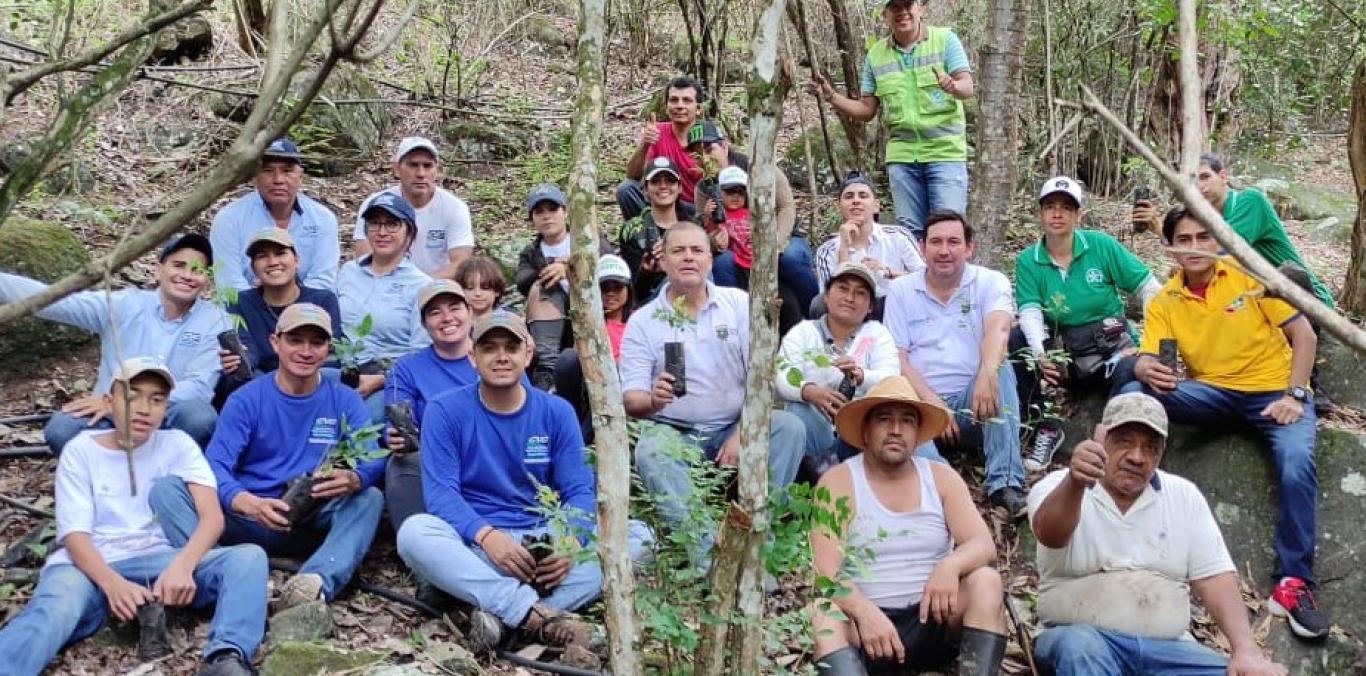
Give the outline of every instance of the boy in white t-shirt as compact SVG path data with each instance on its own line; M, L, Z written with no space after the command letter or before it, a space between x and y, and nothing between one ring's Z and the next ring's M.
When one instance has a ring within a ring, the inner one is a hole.
M159 429L175 381L166 367L148 357L124 360L109 394L116 429L84 432L69 442L60 457L56 479L57 548L50 554L29 605L0 632L0 651L9 674L39 674L63 647L94 634L110 615L133 622L144 604L201 608L216 604L230 579L234 589L216 605L200 675L229 676L250 675L250 661L262 637L265 625L268 569L265 552L254 544L214 549L224 526L213 473L199 448L184 431ZM190 496L199 519L189 532L172 540L159 523L158 501L175 494Z
M412 204L417 214L417 234L408 254L418 268L435 279L452 279L460 263L470 257L474 243L473 227L470 208L463 200L441 186L441 167L436 145L428 139L420 137L407 137L401 140L393 159L393 170L400 183L368 196L359 208L354 236L357 258L370 252L363 216L372 201L381 193L400 195Z

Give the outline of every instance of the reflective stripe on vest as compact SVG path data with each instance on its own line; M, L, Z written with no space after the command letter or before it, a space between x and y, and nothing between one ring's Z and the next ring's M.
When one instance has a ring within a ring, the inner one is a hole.
M896 49L890 37L877 41L869 51L868 56L884 121L890 132L885 161L907 163L946 161L965 161L967 153L965 116L962 102L940 89L934 67L942 67L951 31L943 27L927 27L927 37L908 55Z

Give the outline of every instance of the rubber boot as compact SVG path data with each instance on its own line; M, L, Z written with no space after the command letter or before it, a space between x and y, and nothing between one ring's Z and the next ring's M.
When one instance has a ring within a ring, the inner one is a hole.
M554 373L566 324L565 319L547 319L528 322L528 330L534 341L533 351L535 359L531 379L534 386L545 391L550 391L554 384Z
M817 676L868 676L861 652L855 646L847 646L830 653L816 660Z
M1002 634L964 626L961 634L959 653L959 663L957 672L958 676L996 676L999 672L1006 648L1007 637Z

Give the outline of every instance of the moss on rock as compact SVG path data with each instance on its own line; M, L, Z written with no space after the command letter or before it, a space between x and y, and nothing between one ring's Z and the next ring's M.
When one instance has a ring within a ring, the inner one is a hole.
M51 283L84 267L89 261L87 253L79 240L62 225L12 216L0 226L0 270L33 278L46 283ZM29 317L0 326L0 354L15 357L49 355L70 350L86 344L93 338L92 334L76 328Z
M372 652L354 652L319 643L297 642L285 642L277 646L265 659L260 671L261 676L313 676L348 672L381 663L385 658L383 654Z

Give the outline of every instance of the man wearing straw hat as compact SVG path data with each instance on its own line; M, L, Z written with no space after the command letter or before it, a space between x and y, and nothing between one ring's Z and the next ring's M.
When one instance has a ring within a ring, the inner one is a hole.
M937 437L949 423L949 411L920 399L903 375L885 379L862 397L842 407L835 420L840 439L864 452L825 473L818 485L829 490L831 503L846 498L851 512L838 535L827 530L812 531L812 547L817 575L841 582L847 592L818 603L813 622L817 671L822 676L863 676L870 673L901 673L942 668L958 654L957 675L989 675L998 673L1006 646L1001 576L990 566L997 554L989 529L977 510L962 478L950 466L915 456L915 449ZM871 560L848 561L850 552Z

